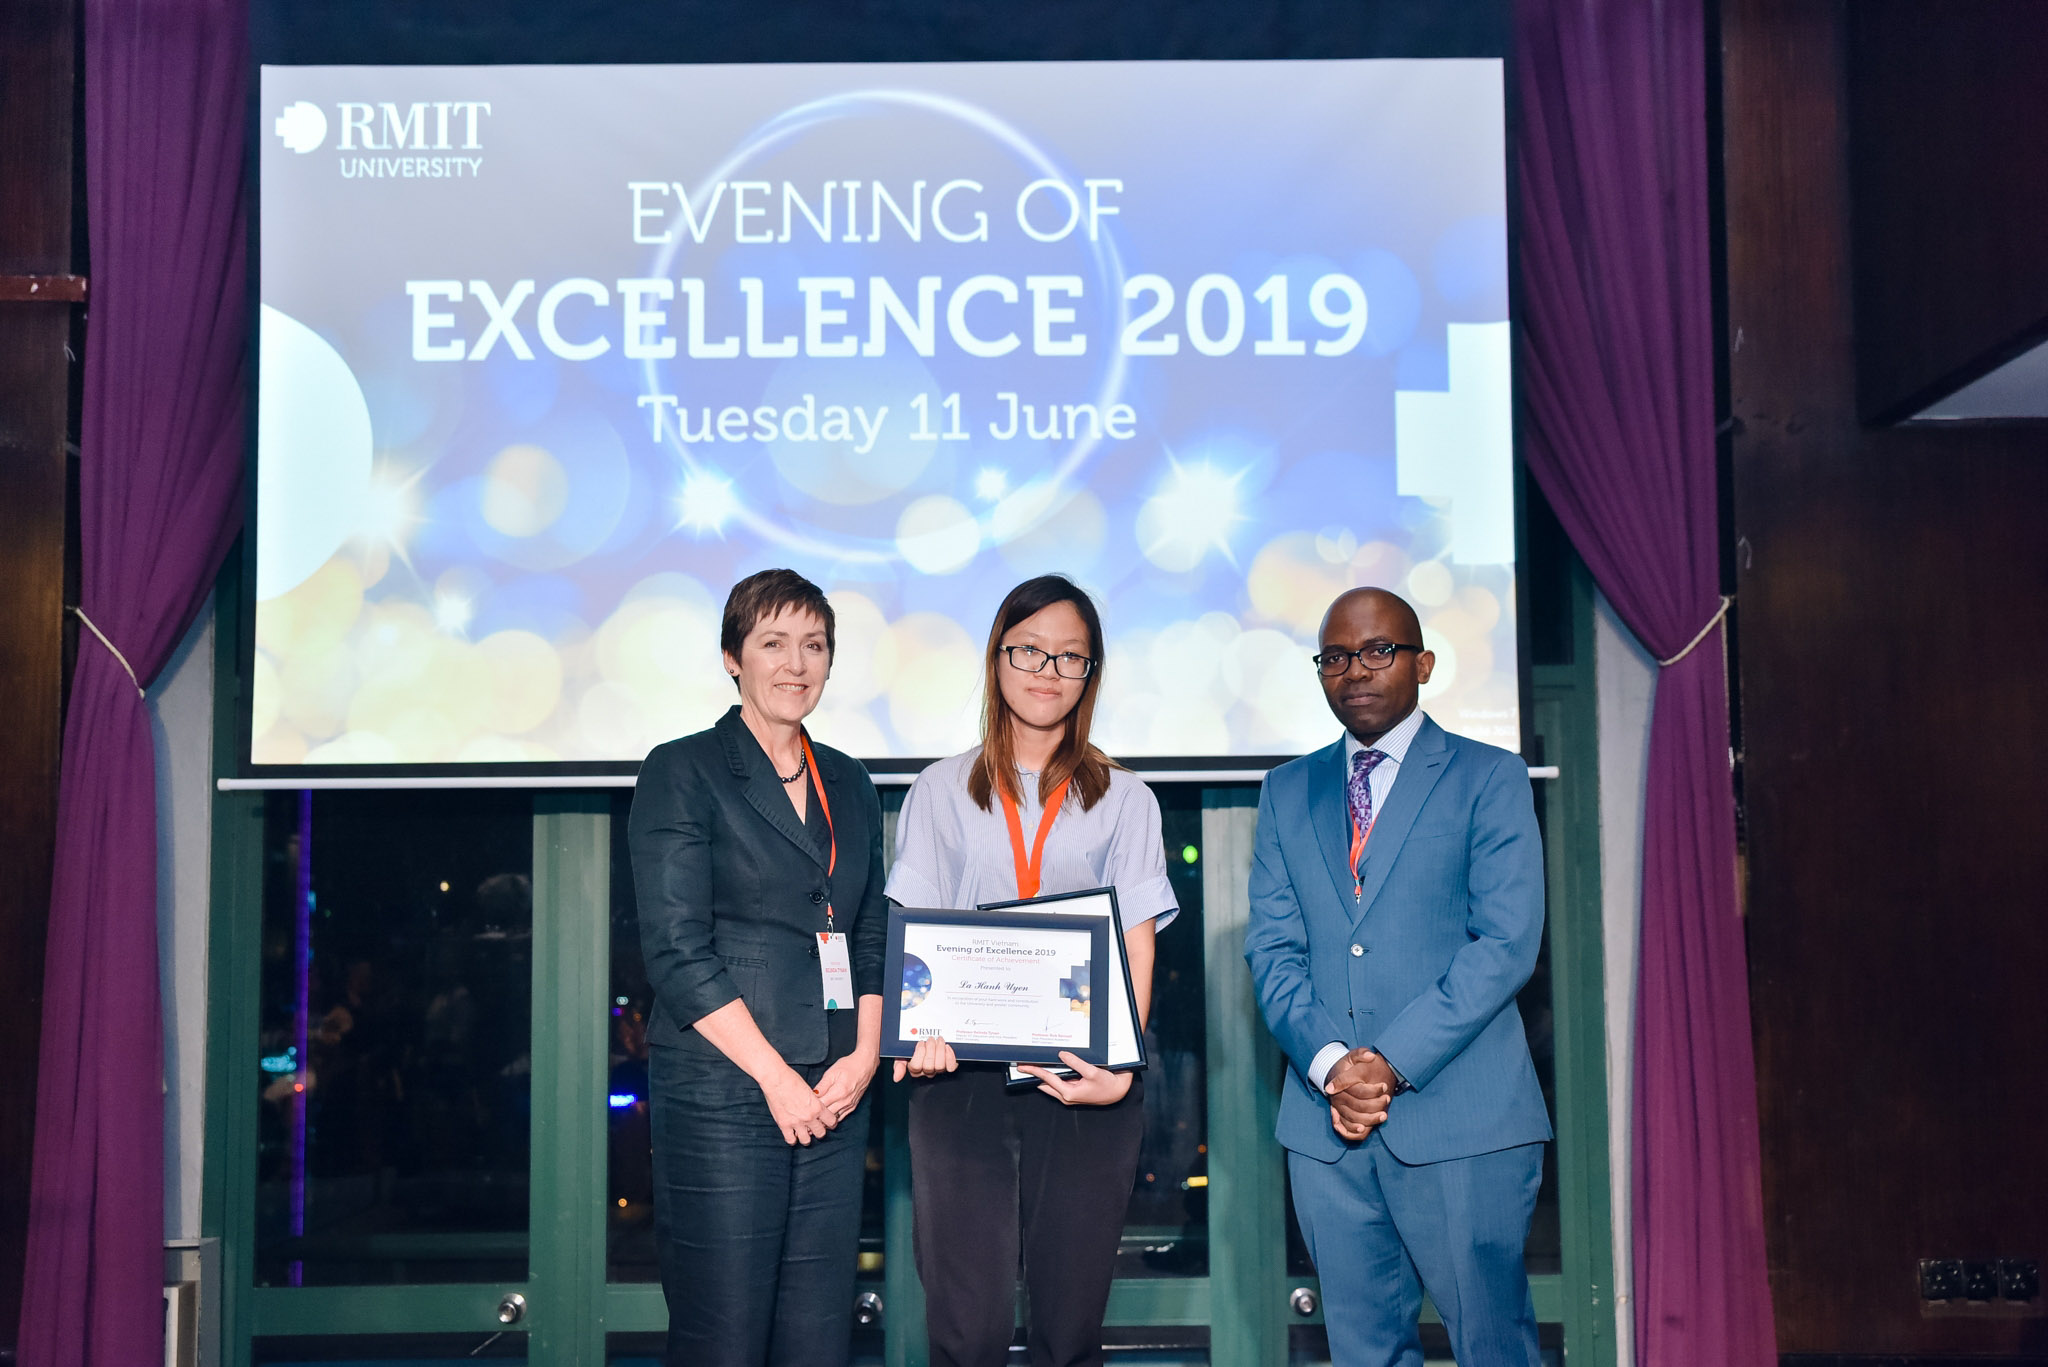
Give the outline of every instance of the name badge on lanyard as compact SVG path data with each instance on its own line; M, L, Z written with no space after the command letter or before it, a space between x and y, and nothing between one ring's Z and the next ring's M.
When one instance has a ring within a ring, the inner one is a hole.
M821 776L815 786L821 811L828 828L829 849L828 862L828 899L825 906L826 930L817 933L823 1003L826 1010L848 1009L855 1005L854 989L846 934L835 930L833 906L830 901L830 881L836 869L836 832ZM809 771L816 777L819 772L807 735L800 737Z
M825 1010L849 1009L855 1002L846 933L820 932L817 935L822 978L822 988Z

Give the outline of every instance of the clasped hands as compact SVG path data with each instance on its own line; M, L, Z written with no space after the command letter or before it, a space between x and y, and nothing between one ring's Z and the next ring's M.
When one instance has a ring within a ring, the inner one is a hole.
M1333 1065L1326 1076L1324 1092L1330 1098L1332 1127L1346 1141L1362 1141L1387 1118L1389 1104L1397 1081L1393 1069L1384 1058L1367 1048L1355 1048Z
M786 1143L807 1145L821 1138L855 1111L879 1066L879 1050L862 1047L841 1058L828 1069L814 1089L793 1069L787 1068L763 1088L773 1116Z
M1020 1070L1038 1079L1040 1091L1068 1105L1109 1105L1121 1100L1131 1087L1131 1074L1114 1072L1090 1064L1068 1051L1062 1051L1059 1058L1078 1076L1069 1080L1041 1067L1025 1065ZM928 1037L919 1040L910 1059L896 1061L893 1072L894 1079L900 1083L907 1077L922 1079L957 1070L958 1061L952 1047L939 1037Z

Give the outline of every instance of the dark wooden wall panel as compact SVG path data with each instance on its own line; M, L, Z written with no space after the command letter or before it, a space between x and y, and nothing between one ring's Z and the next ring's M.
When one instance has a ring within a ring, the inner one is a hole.
M1845 7L1827 0L1724 0L1722 11L1730 391L1737 421L1733 474L1748 842L1748 905L1772 1283L1784 1352L1928 1355L2039 1352L2048 1347L2048 1319L1923 1315L1914 1270L1921 1256L2048 1255L2048 770L2048 429L1870 429L1858 423L1851 296Z
M1848 6L1847 72L1861 404L1865 416L1905 417L2041 337L2048 328L2048 253L2042 247L2048 200L2048 5L2036 0L1857 0Z
M71 308L64 303L0 301L0 719L0 941L0 1353L11 1357L19 1316L51 856L54 830L62 682L66 438ZM0 7L0 277L61 275L71 270L75 23L73 0L11 0Z

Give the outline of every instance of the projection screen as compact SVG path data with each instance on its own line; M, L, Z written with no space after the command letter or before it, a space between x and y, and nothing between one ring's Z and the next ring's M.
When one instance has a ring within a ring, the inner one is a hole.
M1096 594L1108 633L1097 741L1139 767L1252 764L1323 745L1334 732L1308 657L1327 600L1351 584L1386 585L1414 601L1438 661L1423 704L1447 728L1515 749L1520 740L1502 67L1490 58L1333 61L666 66L263 67L260 79L260 315L248 752L251 773L620 772L660 741L709 725L735 698L718 656L719 610L734 580L784 564L824 586L837 612L837 661L812 733L888 770L974 743L981 650L994 607L1015 581L1058 570Z

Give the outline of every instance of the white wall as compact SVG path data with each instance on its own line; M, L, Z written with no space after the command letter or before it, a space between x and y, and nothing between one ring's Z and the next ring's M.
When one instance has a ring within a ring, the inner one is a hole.
M1600 765L1602 875L1610 1159L1618 1367L1631 1367L1633 1352L1631 1181L1632 1070L1640 911L1642 828L1651 709L1658 670L1655 661L1624 626L1604 596L1595 595L1595 653Z
M165 1240L199 1237L204 1125L213 719L214 634L211 599L148 694L157 765L158 929L165 1040Z

